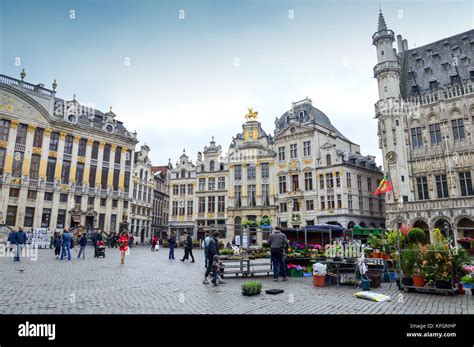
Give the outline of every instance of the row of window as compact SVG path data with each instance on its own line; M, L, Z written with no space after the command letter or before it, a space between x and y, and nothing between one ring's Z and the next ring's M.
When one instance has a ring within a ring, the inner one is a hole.
M290 149L289 153L290 155L290 159L294 159L298 157L298 148L297 143L293 143L295 144L290 144ZM303 156L308 157L306 156L311 156L311 141L304 141L303 144ZM282 146L278 147L278 161L285 161L286 159L286 146Z
M15 226L17 221L17 217L18 207L9 205L7 208L6 225L11 226ZM25 227L33 227L33 224L35 212L35 207L26 207L25 212L25 216L22 225ZM42 208L41 225L42 228L50 228L52 210L48 208ZM59 209L57 215L56 228L63 229L66 225L66 220L67 210L63 209ZM106 214L100 212L98 222L98 228L103 230L105 226L105 222ZM111 214L110 219L110 230L116 230L117 224L117 214Z
M247 180L256 180L257 173L256 164L248 164L247 167ZM259 166L261 166L261 178L264 179L268 179L270 176L270 164L268 163L263 163ZM235 165L234 168L234 180L242 180L242 165Z
M147 187L141 184L136 184L135 182L133 189L133 199L139 200L145 202L151 203L151 200L153 196L153 192L152 188Z
M248 184L247 187L247 207L256 207L256 184ZM270 188L269 184L261 184L262 192L262 203L261 201L262 206L270 206ZM242 207L242 185L234 185L235 199L235 207Z
M319 176L319 185L320 189L324 189L325 187L329 189L336 187L341 187L341 180L340 173L336 172L335 174L331 173L321 174ZM313 176L312 172L304 172L304 187L306 191L310 191L314 189L313 186ZM279 193L283 194L287 192L287 176L279 176ZM299 174L291 174L291 187L292 191L296 191L300 189L299 186ZM373 179L370 177L366 177L367 187L367 191L371 192L374 187L372 184ZM347 187L350 188L352 187L352 180L351 173L347 172L346 177ZM362 176L357 174L357 186L358 190L362 191Z
M17 144L26 145L28 126L27 124L20 123L17 128L16 142ZM10 124L10 120L0 119L0 141L8 142ZM45 129L43 128L36 127L34 131L33 142L33 147L37 147L42 148ZM58 151L60 138L60 131L53 131L50 136L49 151ZM64 153L72 155L74 139L73 135L69 134L65 136L64 143ZM78 156L86 157L87 142L87 138L80 138L78 145ZM103 154L103 162L110 162L111 144L105 144ZM94 141L92 145L91 159L98 159L99 147L99 141ZM116 149L116 154L114 160L115 164L121 164L121 152L122 148L119 145ZM126 158L126 165L131 165L131 151L128 151Z
M27 190L27 200L37 201L38 191L32 190ZM10 188L9 193L9 197L18 198L20 193L20 189L16 188ZM59 195L59 203L69 203L68 198L69 194L63 194L63 193ZM53 201L53 192L44 192L44 201ZM83 195L73 195L74 203L80 205L82 202ZM88 206L94 206L95 197L91 196L87 196L87 202ZM100 206L105 208L107 199L102 197L100 200ZM112 208L116 208L118 205L118 199L112 199ZM128 207L128 201L124 201L123 206L126 210Z
M225 201L225 196L210 196L208 197L199 197L198 202L198 213L212 213L216 212L220 213L224 213L226 208ZM181 215L180 216L188 215L189 216L193 215L193 203L192 199L187 201L182 201L180 204L177 200L172 202L172 215L175 216ZM207 203L205 202L207 198Z
M470 196L474 195L471 176L471 172L459 172L458 174L461 196ZM436 188L437 198L449 198L449 193L448 184L446 175L435 175ZM417 191L418 195L418 200L426 200L430 199L430 196L428 186L428 180L427 176L420 176L416 178Z
M334 195L322 196L320 198L320 210L342 208L342 195L337 193L336 197L336 201ZM298 212L301 210L300 201L297 199L293 199L292 204L292 212ZM314 210L314 200L310 199L311 200L305 200L306 210ZM284 202L279 204L279 212L288 212L288 202ZM364 210L364 200L362 196L358 196L358 210ZM348 209L353 211L353 203L352 196L350 193L348 196ZM374 211L374 198L369 198L369 210L372 214ZM378 202L378 212L383 212L383 199L376 199Z
M464 121L461 117L461 119L456 119L451 121L451 124L453 139L454 142L460 142L464 140L466 136L464 126ZM442 142L441 124L437 123L435 124L429 124L429 131L431 146L439 146ZM422 148L424 144L421 127L410 128L411 140L411 144L413 149L417 149Z

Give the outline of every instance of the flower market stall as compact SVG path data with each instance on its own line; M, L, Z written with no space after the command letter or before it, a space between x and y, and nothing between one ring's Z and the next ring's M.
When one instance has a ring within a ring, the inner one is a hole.
M400 233L399 246L398 252L400 261L399 275L401 279L400 284L400 289L407 291L412 291L433 293L452 294L459 290L463 289L463 283L466 278L468 268L465 267L471 263L464 248L453 246L451 240L445 238L440 229L435 229L433 233L433 239L431 244L425 244L425 234L423 230L418 228L412 228L404 235Z

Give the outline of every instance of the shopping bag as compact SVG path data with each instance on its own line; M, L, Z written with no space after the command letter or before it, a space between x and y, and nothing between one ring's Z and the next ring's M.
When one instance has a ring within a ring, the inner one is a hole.
M157 243L155 246L155 251L158 251L159 250L159 246Z
M127 248L126 252L125 250L125 254L127 257L130 253L130 248Z

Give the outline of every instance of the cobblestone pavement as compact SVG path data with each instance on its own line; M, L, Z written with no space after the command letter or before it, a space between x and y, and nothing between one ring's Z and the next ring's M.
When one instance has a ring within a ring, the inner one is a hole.
M265 294L251 297L241 295L240 286L245 281L241 278L227 278L226 283L217 287L202 284L204 262L202 250L194 250L196 263L182 262L178 259L184 254L182 249L175 250L177 260L168 260L168 248L153 253L146 246L131 249L125 265L119 265L119 250L107 249L105 258L92 258L93 248L88 246L85 261L74 257L72 261L54 259L53 250L39 250L38 260L23 259L21 263L13 262L11 258L0 258L0 313L5 314L124 314L177 314L184 313L207 314L267 314L276 313L301 314L474 314L474 302L472 294L449 296L400 292L395 284L384 283L375 291L390 295L391 301L377 303L353 297L354 288L329 286L320 288L312 286L312 278L289 278L288 282L274 283L270 277L260 277L264 289L279 288L286 290L283 294L274 296ZM77 257L76 250L71 253Z

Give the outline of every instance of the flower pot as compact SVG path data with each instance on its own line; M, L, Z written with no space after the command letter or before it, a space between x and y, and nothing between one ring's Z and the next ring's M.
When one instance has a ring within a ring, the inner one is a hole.
M314 286L323 287L325 284L325 275L313 275L313 284Z
M445 289L452 289L452 281L450 280L436 280L435 282L435 286L436 288Z
M387 260L390 259L390 255L384 253L383 255L383 259Z
M421 275L413 275L412 277L413 281L413 285L417 287L424 287L424 277Z
M381 253L377 252L373 252L372 255L373 258L380 258L381 257Z
M413 286L413 281L412 277L403 277L402 280L403 285L406 286Z
M372 270L370 270L366 272L366 276L371 280L371 284L372 288L376 288L380 287L381 280L383 275L382 271Z

